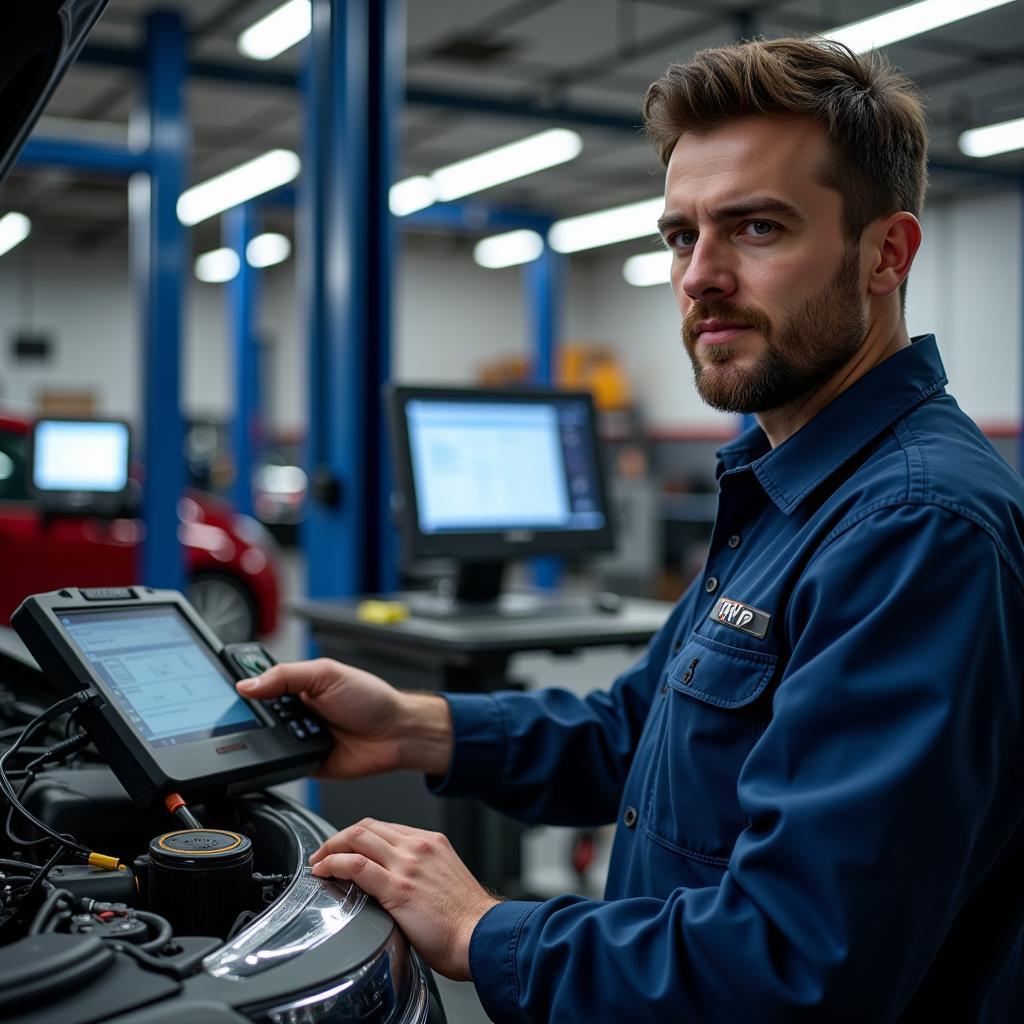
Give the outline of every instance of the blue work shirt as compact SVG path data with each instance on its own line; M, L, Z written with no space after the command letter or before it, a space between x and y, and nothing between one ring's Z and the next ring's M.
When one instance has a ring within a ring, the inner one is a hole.
M589 826L618 821L605 897L503 902L485 914L472 935L469 966L484 1008L496 1022L744 1022L1022 1022L1024 1012L1024 485L943 388L946 380L933 336L925 336L875 367L775 450L757 427L719 451L719 504L704 574L687 591L640 661L606 691L579 698L562 690L449 696L456 739L452 769L435 791L477 798L526 822Z

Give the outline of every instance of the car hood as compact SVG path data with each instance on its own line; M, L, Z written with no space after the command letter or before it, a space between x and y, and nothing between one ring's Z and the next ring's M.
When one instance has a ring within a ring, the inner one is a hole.
M6 2L0 34L0 182L5 177L52 93L83 45L87 36L109 0L20 0L15 3Z

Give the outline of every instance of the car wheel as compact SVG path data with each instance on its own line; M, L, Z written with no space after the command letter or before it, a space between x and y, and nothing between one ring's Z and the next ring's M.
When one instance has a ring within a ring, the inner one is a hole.
M224 643L235 643L256 639L256 612L253 600L244 585L228 576L219 574L203 573L192 577L187 589L187 597L204 621Z

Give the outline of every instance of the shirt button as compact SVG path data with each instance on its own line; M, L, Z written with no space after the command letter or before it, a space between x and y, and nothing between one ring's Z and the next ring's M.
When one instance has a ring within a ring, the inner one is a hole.
M689 668L682 674L682 682L687 685L692 680L693 674L693 670Z
M719 583L716 577L713 576L706 579L704 586L707 593L711 594L715 592L718 588Z
M673 654L678 654L682 647L684 642L682 638L678 638L673 644L672 651Z
M667 683L663 684L662 685L660 691L662 695L666 694L668 691L669 687Z
M737 534L733 534L728 538L727 543L729 547L735 549L740 545L741 541L741 537Z
M627 828L632 828L635 826L638 816L636 809L632 806L628 806L624 812L623 821Z

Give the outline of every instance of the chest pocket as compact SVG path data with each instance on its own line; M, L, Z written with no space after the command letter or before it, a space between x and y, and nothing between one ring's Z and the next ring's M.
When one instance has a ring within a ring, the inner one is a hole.
M648 836L665 846L707 862L725 865L739 833L748 825L737 798L737 779L745 760L770 719L770 699L765 692L776 671L776 655L748 651L694 634L670 666L655 711L661 722L654 723L657 733L644 822Z

